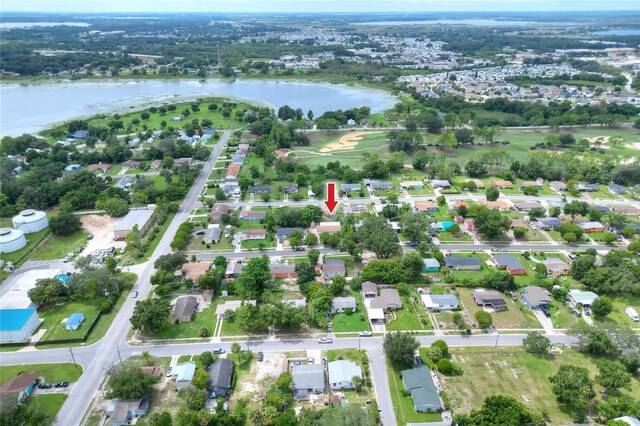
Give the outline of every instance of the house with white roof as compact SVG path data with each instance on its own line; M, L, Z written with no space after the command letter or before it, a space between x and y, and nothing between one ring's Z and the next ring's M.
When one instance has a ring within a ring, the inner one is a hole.
M329 384L331 389L351 389L355 388L353 381L354 376L363 379L361 367L356 364L355 362L347 360L337 360L328 363L328 368Z

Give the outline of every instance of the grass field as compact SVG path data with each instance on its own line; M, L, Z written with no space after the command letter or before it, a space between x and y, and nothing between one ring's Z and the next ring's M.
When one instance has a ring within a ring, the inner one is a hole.
M594 378L597 370L594 359L572 350L565 350L563 354L557 354L547 357L538 357L525 353L522 349L508 348L450 348L450 352L454 360L462 366L463 374L459 376L440 376L454 412L467 412L482 405L484 397L497 394L512 396L535 410L547 409L549 413L549 424L557 425L570 423L570 418L560 411L553 392L549 377L556 373L560 365L565 364L589 368L591 378ZM633 378L631 393L639 394L640 388L638 380ZM598 385L596 391L600 390Z
M357 291L351 291L351 296L355 297L357 304L357 311L350 314L340 313L333 315L332 320L333 330L336 332L348 332L352 331L356 332L370 330L370 326L363 303L361 293Z
M84 231L79 231L67 236L58 236L50 234L36 247L30 255L30 258L34 260L44 260L61 259L71 252L75 253L77 246L86 246L88 232Z
M387 324L385 328L389 331L410 330L419 330L424 329L424 327L419 320L416 312L408 297L402 295L403 308L395 311L396 319Z
M59 363L55 364L33 364L9 366L0 366L0 384L4 384L5 382L21 373L28 373L39 377L43 377L48 382L53 383L63 381L73 382L77 381L82 373L82 366L70 363Z
M195 318L192 322L175 324L171 323L170 318L167 319L167 323L164 328L153 335L152 337L156 339L194 338L199 337L199 331L201 327L206 327L210 333L212 333L216 322L215 309L215 304L212 303L212 306L202 311L195 314ZM173 299L172 297L164 298L169 301Z
M541 328L541 325L537 321L531 322L514 304L509 301L507 296L503 296L507 302L507 309L499 312L491 312L494 326L499 329L510 328ZM457 291L460 299L469 313L473 316L477 311L482 310L473 300L471 296L473 290L468 288L458 288Z
M80 302L72 302L59 306L54 306L47 309L39 315L44 320L39 328L47 330L41 340L43 342L53 340L80 339L84 338L92 324L96 321L99 315L99 311L96 307ZM81 312L84 316L84 323L76 330L66 330L62 322L76 312Z
M27 406L33 409L39 409L43 411L53 418L57 417L57 414L68 397L66 394L39 394L31 396L28 400Z
M403 367L393 363L387 362L387 370L391 396L398 425L405 425L409 423L436 422L441 421L441 414L437 413L432 414L424 413L420 413L415 410L412 397L404 394L404 385L400 377L400 372L409 367Z

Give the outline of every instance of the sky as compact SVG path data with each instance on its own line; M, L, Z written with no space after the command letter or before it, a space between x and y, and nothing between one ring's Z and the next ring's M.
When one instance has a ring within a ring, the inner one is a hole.
M305 12L309 13L324 12L403 12L492 11L591 11L640 10L640 0L456 0L1 0L0 11L51 12L89 13L94 12L141 12L145 13L178 12L255 12L262 13Z

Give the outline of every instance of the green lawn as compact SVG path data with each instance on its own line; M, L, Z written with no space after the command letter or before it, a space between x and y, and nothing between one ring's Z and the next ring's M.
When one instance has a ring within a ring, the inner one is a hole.
M499 329L510 328L541 328L540 324L536 321L533 323L529 322L521 310L515 306L508 300L508 296L502 295L507 302L507 309L499 312L491 312L494 326ZM473 289L459 287L457 290L458 296L469 313L473 316L477 311L482 310L473 300L471 296Z
M58 236L50 234L34 249L30 256L31 260L44 260L61 259L71 252L75 253L76 248L81 245L85 246L87 242L87 238L88 232L84 231L79 231L67 236Z
M394 311L396 315L396 319L387 324L385 328L389 331L406 330L419 330L424 329L424 327L419 320L416 312L408 297L404 296L402 298L403 308L399 310Z
M192 322L175 324L171 323L171 317L167 318L167 323L165 327L152 336L155 339L198 338L200 327L206 327L211 335L213 332L216 320L215 307L212 303L212 306L200 312L196 313L195 318ZM164 298L169 301L173 298Z
M339 359L350 360L355 362L360 365L363 357L363 355L359 350L355 349L341 349L337 350L329 350L324 353L329 363Z
M404 425L408 423L436 422L441 421L441 414L437 413L432 414L416 412L414 407L411 395L404 395L404 386L402 380L399 376L401 371L410 367L403 367L387 361L387 372L389 383L391 396L398 425Z
M62 406L68 397L66 394L40 394L31 396L28 400L27 407L34 409L39 409L43 411L53 418L55 418L60 410Z
M351 295L355 297L357 302L357 311L350 314L340 313L333 315L332 320L333 331L338 332L357 332L370 330L370 326L362 300L362 296L360 292L356 291L351 291Z
M45 329L47 330L41 340L43 342L53 340L82 339L86 336L91 326L97 319L99 315L99 311L95 306L91 306L81 302L70 302L60 306L55 306L48 308L39 314L43 321L39 329ZM84 315L84 322L76 331L66 330L62 321L78 311Z
M597 370L594 358L566 348L563 354L557 354L547 357L539 357L526 353L520 348L449 348L454 361L460 363L463 369L463 374L459 376L440 376L442 383L454 412L466 413L481 406L485 397L498 394L511 396L523 402L529 407L538 411L545 409L550 413L548 423L553 425L570 424L570 419L560 409L553 394L549 377L556 373L560 365L565 364L588 368L592 379L596 376ZM633 379L631 391L622 392L638 395L640 391L638 379ZM596 395L601 398L600 392L602 389L596 384Z
M620 324L625 324L635 328L640 327L639 323L633 322L625 312L626 308L630 306L640 313L640 296L627 294L623 295L614 295L606 294L613 302L613 311L606 317Z
M27 245L21 249L11 253L4 253L0 254L0 259L6 262L13 262L17 268L21 262L21 261L25 260L27 256L36 246L40 242L47 238L49 232L48 228L41 231L34 233L24 234L27 241Z
M53 364L32 364L8 366L0 366L0 384L4 384L5 382L21 373L28 373L40 377L44 377L46 381L52 383L62 381L74 382L78 380L82 373L82 368L79 364L75 365L71 363L55 363Z

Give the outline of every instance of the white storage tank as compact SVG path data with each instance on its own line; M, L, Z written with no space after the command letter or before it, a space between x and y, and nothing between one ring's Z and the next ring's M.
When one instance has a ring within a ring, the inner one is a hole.
M24 233L31 233L38 232L44 229L48 226L48 219L45 212L32 209L22 210L18 216L13 217L12 221L15 228L22 231Z
M20 230L8 228L0 228L0 253L8 253L16 251L26 246L27 242L25 238L24 233Z

